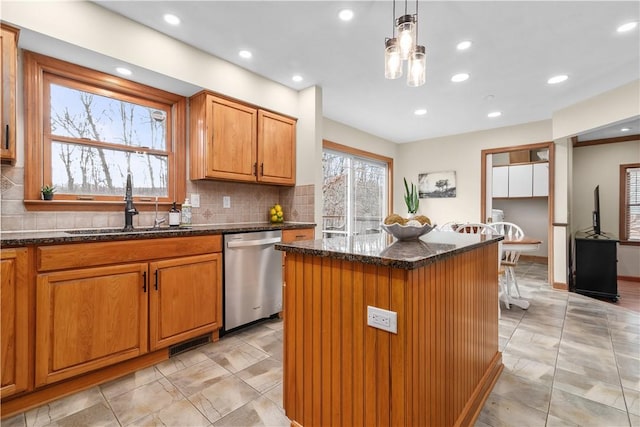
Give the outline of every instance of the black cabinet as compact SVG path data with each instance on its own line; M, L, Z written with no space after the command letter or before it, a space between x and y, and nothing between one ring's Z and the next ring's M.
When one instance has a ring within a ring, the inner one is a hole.
M617 248L618 240L609 234L603 235L590 235L583 233L577 233L575 239L575 292L591 296L595 296L609 298L615 301L619 298L617 290Z

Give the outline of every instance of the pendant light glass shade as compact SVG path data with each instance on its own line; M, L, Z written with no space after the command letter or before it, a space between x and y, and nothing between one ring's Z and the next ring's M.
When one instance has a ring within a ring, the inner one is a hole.
M400 55L400 49L397 42L397 38L391 38L385 40L385 78L390 79L396 79L402 76L402 61Z
M416 46L408 60L408 66L407 85L413 87L422 86L426 80L426 61L425 46Z
M416 41L416 37L415 32L416 28L415 23L415 17L411 15L403 15L397 19L397 35L400 51L401 59L405 60L409 58L410 54L415 47Z

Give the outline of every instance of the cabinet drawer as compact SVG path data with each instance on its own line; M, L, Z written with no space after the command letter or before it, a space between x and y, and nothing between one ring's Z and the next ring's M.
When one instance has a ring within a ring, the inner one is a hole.
M313 227L308 229L299 229L283 230L282 235L282 242L287 243L296 241L309 240L314 240L314 231Z
M130 262L145 261L151 259L160 259L183 256L196 255L222 251L222 240L220 235L211 235L209 236L181 237L126 241L91 243L68 244L51 246L42 246L37 248L37 271L49 271L83 267L116 264Z

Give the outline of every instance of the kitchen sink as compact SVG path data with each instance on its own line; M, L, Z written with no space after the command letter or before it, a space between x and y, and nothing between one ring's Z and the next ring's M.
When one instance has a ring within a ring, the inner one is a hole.
M75 230L71 230L65 231L65 233L77 235L78 234L119 234L142 233L154 233L173 232L181 230L185 230L178 228L170 228L167 227L163 228L137 228L126 230L122 228L102 229L93 229Z

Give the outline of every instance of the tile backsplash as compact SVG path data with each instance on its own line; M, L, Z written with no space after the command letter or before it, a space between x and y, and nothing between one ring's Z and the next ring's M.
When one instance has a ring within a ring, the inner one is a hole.
M192 209L192 224L238 223L243 222L262 222L268 220L268 209L276 203L282 204L286 221L307 222L314 222L314 184L292 187L286 187L217 181L187 181L187 196L196 193L200 195L200 207ZM123 211L97 212L32 212L26 210L23 203L24 185L24 168L2 165L1 171L0 212L0 231L14 231L120 227L124 225ZM155 213L146 211L134 216L134 227L148 227L153 225ZM168 207L164 206L160 210L160 216L168 221ZM230 208L223 208L223 196L230 196Z

